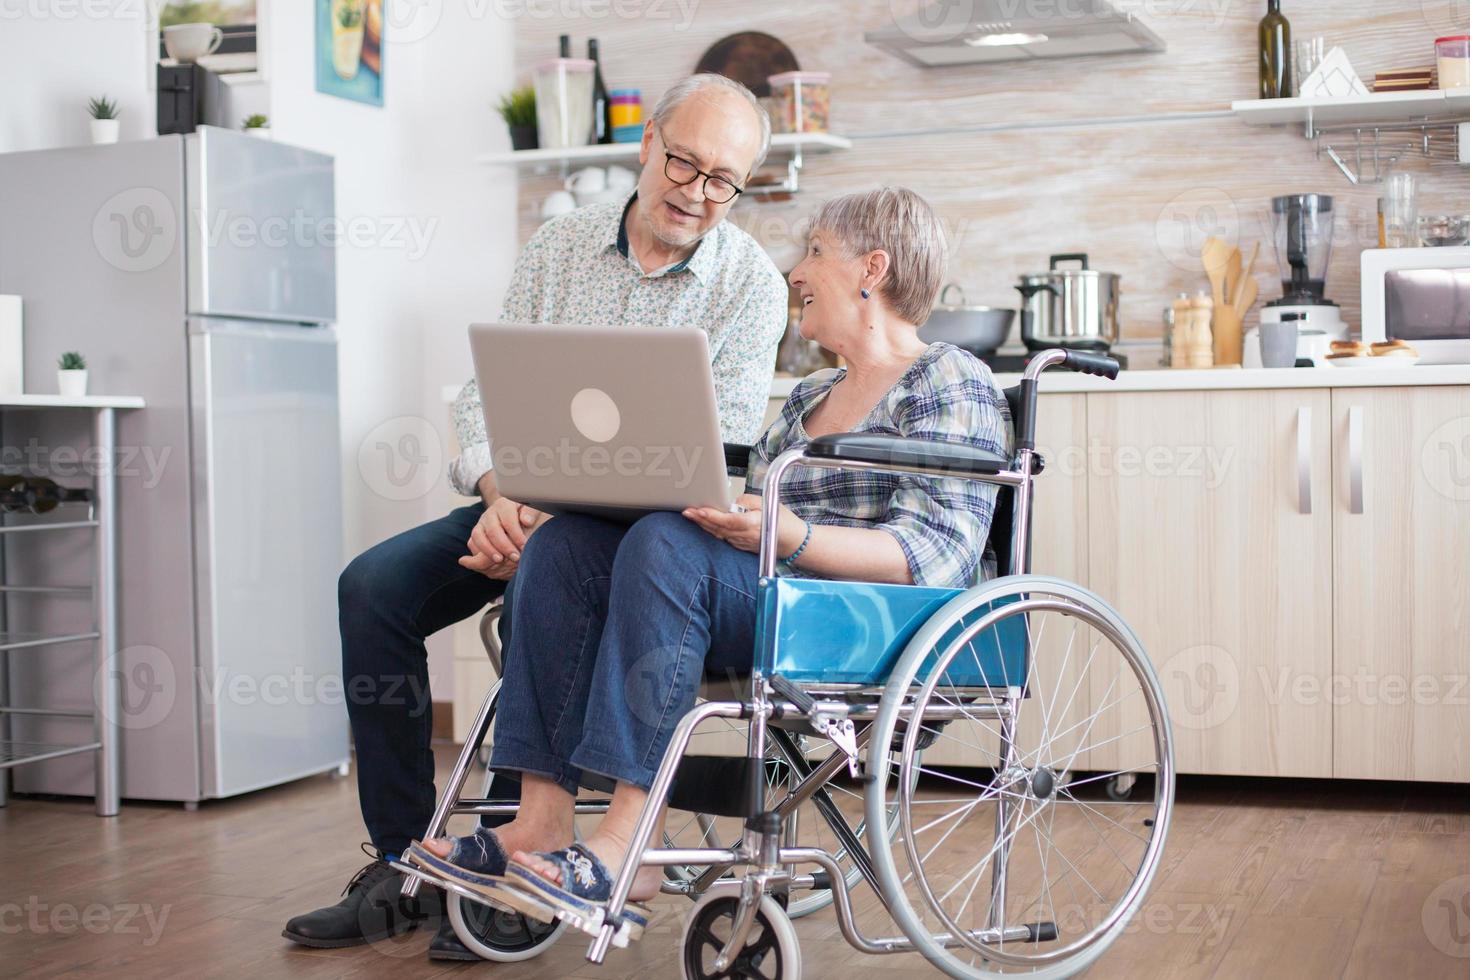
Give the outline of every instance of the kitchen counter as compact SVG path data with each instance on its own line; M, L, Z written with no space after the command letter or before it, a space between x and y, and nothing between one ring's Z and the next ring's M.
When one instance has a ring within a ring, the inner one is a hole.
M1286 369L1245 369L1241 368L1125 370L1114 381L1053 368L1039 382L1042 393L1270 389L1347 387L1389 387L1423 385L1470 385L1470 365L1415 365L1406 367L1364 368L1360 369L1337 367ZM772 398L785 398L799 379L778 376L772 381ZM1021 374L995 374L996 382L1003 388L1019 383Z
M1308 369L1251 369L1235 368L1197 369L1144 369L1124 370L1115 381L1056 369L1047 372L1041 382L1042 393L1271 389L1470 385L1470 365L1415 365L1411 367L1362 369L1331 367ZM788 376L776 376L771 384L771 398L786 399L799 379ZM1021 381L1018 373L995 374L996 382L1002 387L1010 387ZM461 385L443 387L441 396L446 403L452 403Z

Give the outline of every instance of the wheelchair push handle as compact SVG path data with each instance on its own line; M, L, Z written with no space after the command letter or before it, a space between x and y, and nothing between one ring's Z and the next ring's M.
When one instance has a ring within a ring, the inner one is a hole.
M1120 368L1119 362L1114 358L1107 355L1074 350L1068 350L1062 366L1073 371L1103 377L1113 381L1117 378Z

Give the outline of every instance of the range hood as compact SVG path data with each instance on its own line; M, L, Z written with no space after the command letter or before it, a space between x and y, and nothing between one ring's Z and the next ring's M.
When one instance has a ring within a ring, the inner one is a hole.
M898 17L885 29L864 34L867 42L916 66L926 68L1109 54L1165 51L1165 42L1130 12L1123 12L1104 0L935 0L914 13Z

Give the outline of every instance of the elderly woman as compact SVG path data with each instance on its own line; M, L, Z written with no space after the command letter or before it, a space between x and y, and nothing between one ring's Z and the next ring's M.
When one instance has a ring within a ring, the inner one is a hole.
M844 358L847 366L804 378L753 451L743 514L704 509L649 515L629 527L579 515L548 521L526 544L512 612L515 623L495 728L491 767L523 774L522 808L511 823L467 837L432 840L410 850L411 860L471 883L499 903L530 911L526 901L583 912L606 897L675 725L694 704L703 673L750 669L755 648L761 479L772 458L825 433L868 432L961 443L1008 455L1012 441L1004 401L985 366L963 350L918 339L945 272L943 231L927 203L910 190L891 188L845 197L826 204L812 220L806 257L789 276L804 305L801 334ZM965 587L996 573L985 551L996 488L967 481L799 468L784 484L777 547L782 574L949 587ZM573 844L573 801L583 772L601 774L617 782L609 812L589 839ZM629 897L646 900L658 891L660 869L642 871Z

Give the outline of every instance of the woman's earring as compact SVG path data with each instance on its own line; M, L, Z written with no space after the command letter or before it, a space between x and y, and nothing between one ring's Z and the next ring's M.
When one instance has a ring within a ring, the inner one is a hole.
M870 292L867 288L863 288L859 290L861 295L864 300L868 300L870 297Z

